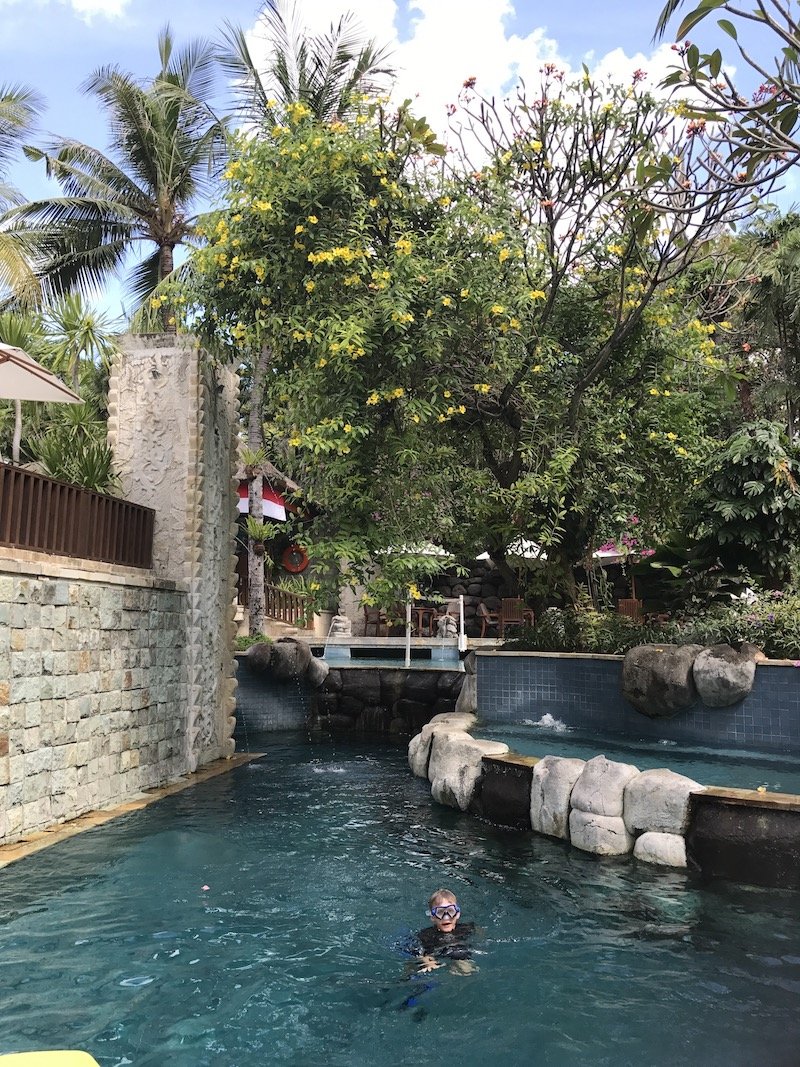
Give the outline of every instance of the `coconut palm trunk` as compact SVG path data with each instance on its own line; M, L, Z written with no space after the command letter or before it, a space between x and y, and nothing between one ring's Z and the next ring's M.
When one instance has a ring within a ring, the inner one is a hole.
M265 556L263 552L263 542L256 542L248 536L248 591L249 631L250 635L263 633L265 622ZM263 452L264 445L263 416L262 412L266 372L271 359L271 350L265 345L259 353L254 369L250 399L250 409L248 421L248 447L253 452ZM263 522L263 474L259 468L249 482L248 491L249 515ZM262 552L256 552L256 544L261 544Z

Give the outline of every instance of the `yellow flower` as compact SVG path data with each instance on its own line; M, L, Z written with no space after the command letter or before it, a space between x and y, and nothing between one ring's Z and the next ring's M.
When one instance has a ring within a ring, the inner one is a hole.
M418 600L422 599L422 594L418 588L415 583L410 583L408 590L409 596L414 600Z
M379 203L378 199L373 197L369 201L369 206L373 208L377 207Z
M396 399L402 397L404 394L404 388L398 387L393 390L391 394L391 398Z
M405 238L400 238L395 243L395 247L399 255L410 255L412 249L412 245L411 241Z
M543 368L541 364L537 364L532 367L532 372L535 373L539 373L541 372Z
M618 244L612 244L607 247L608 253L612 255L622 255L624 252L624 247Z
M448 307L452 305L452 299L448 296L442 297L442 306Z
M682 447L678 447L676 450L677 454L683 456L687 456L688 454L687 450L686 449Z
M294 435L289 438L289 442L290 446L296 447L300 445L302 438L298 435Z
M296 226L294 231L295 235L301 234L301 233L305 232L305 228L306 227L301 224L300 224Z
M380 396L377 392L373 392L366 400L367 405L374 405L378 404L380 400Z
M623 441L627 440L627 436L624 432L620 432L618 436L619 436L619 439Z
M496 315L502 315L505 311L505 306L498 304L493 304L490 309L491 314Z
M310 293L315 289L315 283L313 280L309 280L304 283L305 290Z
M651 388L648 393L652 396L658 396L660 391L656 388Z
M309 217L308 215L307 221L311 224L317 224L318 222L318 217L314 215L310 215Z
M457 409L457 410L460 414L464 414L466 411L466 407L463 405L459 405Z
M473 387L476 392L483 394L488 394L490 391L490 385L487 383L476 383Z
M546 296L545 292L541 290L531 290L529 293L529 298L532 300L545 300Z
M447 390L444 390L443 393L444 398L450 398L452 394L451 395L451 391Z
M511 255L509 248L502 248L498 254L498 259L501 264Z
M346 423L343 428L344 432L349 434L352 430L352 426L350 423Z
M470 292L468 288L462 288L460 292L460 296L463 298L467 298L469 296L469 292Z
M323 368L327 365L327 361L323 356L318 362L317 366L321 368Z

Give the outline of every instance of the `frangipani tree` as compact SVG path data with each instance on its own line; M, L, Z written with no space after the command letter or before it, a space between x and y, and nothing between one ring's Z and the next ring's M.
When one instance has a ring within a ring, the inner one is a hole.
M800 149L800 25L795 4L781 0L759 0L751 6L724 0L703 0L695 6L693 0L668 0L659 17L655 35L661 39L673 25L679 63L663 84L688 90L696 102L691 111L696 121L722 121L731 129L728 150L712 162L718 175L739 173L748 181L766 160L781 174L796 164ZM705 52L687 36L711 17L732 43L731 52L743 64L744 76L755 83L751 90L735 84L720 48ZM679 23L676 16L681 10L684 16Z

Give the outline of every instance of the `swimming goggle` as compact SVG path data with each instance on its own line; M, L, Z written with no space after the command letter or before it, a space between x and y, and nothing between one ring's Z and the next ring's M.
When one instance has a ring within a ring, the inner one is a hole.
M429 913L431 917L441 920L453 920L457 919L461 912L460 906L456 904L445 904L431 907Z

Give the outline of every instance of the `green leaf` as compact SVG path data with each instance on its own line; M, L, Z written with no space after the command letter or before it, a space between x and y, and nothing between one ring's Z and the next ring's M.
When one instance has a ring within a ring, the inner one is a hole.
M720 72L722 64L722 52L717 48L708 58L709 72L713 78L717 78Z
M735 41L738 41L737 31L735 25L730 20L724 19L720 19L717 24L725 33Z

